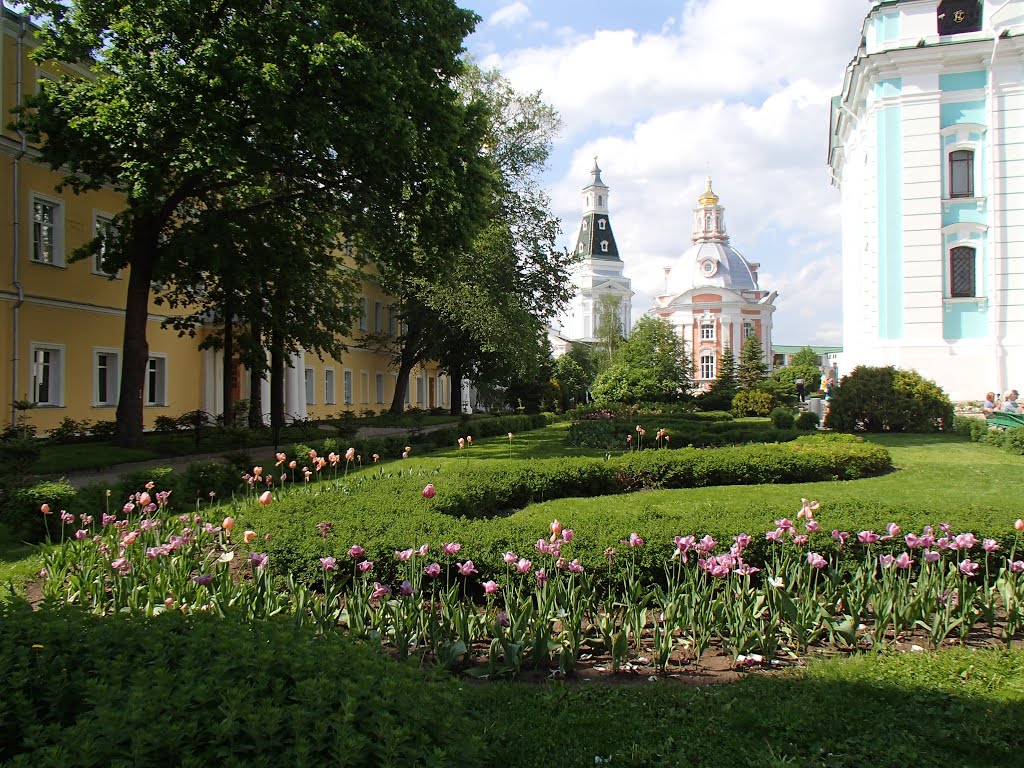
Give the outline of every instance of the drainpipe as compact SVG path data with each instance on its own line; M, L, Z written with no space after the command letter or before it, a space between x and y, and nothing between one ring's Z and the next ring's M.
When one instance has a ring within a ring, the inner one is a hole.
M24 291L20 279L21 240L20 199L20 164L27 151L27 141L24 133L19 127L17 131L20 141L20 147L13 160L12 187L12 219L13 223L12 246L12 283L17 295L12 311L12 337L11 392L10 415L12 425L17 423L17 412L13 404L18 400L18 384L20 372L20 312L24 299ZM17 105L21 106L23 102L24 80L24 39L28 29L26 16L21 16L19 33L17 37L16 56L16 93Z
M997 388L1001 391L1005 391L1009 385L1004 338L1004 317L1003 304L1005 288L1004 266L1001 262L1002 248L996 254L995 237L989 242L989 247L992 252L993 268L992 273L993 277L992 294L990 305L993 318L993 338L995 369ZM1001 30L997 29L992 18L1011 1L1005 1L989 15L990 28L993 36L993 43L989 66L986 90L986 97L988 116L987 134L989 141L991 157L987 206L993 225L990 231L995 236L996 222L994 213L995 173L999 160L998 144L996 140L996 117L994 84L995 76L994 64L996 57Z

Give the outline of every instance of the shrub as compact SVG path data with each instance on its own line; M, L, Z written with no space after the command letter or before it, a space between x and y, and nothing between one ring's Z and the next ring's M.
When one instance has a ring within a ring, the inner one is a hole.
M4 680L4 706L0 708L0 763L29 766L108 765L146 765L328 765L343 757L346 766L427 765L442 767L482 764L482 740L470 719L459 683L397 663L369 647L357 645L335 632L320 636L282 621L248 623L201 614L164 613L151 619L120 616L101 618L73 609L33 611L24 603L0 608L0 679Z
M820 421L818 415L812 411L808 410L800 413L795 420L795 425L798 430L805 431L809 431L817 429Z
M1024 455L1024 427L1017 427L1005 430L1004 443L1004 448L1011 453L1017 455Z
M179 422L177 418L164 415L156 416L154 423L154 431L161 434L172 433L178 431L180 427Z
M733 398L732 407L732 412L736 417L751 416L768 416L775 404L775 399L770 393L758 390L742 390Z
M90 430L90 423L88 420L78 421L65 416L61 421L57 427L51 430L48 434L49 440L58 444L74 442L76 439L87 436Z
M860 366L844 377L835 389L825 421L825 427L846 432L931 432L953 429L954 413L952 404L947 396L933 381L923 378L915 371L902 370L891 366L885 367Z
M775 408L770 412L769 417L773 425L778 429L789 429L793 428L795 422L795 418L791 409L780 406Z
M77 492L65 479L55 481L45 481L22 487L9 488L0 499L0 524L7 528L9 534L19 540L37 542L46 539L48 525L51 536L58 538L61 525L59 517L61 511L73 507ZM41 507L44 503L49 505L52 514L46 519L40 512Z
M112 438L116 432L116 421L96 421L90 428L90 436L104 440Z
M41 456L41 445L36 439L30 437L26 438L12 438L0 440L0 477L12 477L17 482L30 473Z
M624 431L622 422L589 419L572 423L566 433L566 444L571 447L579 447L603 449L623 449L626 444L625 435L628 428Z
M182 473L173 477L173 488L176 501L190 503L211 498L211 494L220 499L230 498L244 486L238 469L233 465L214 460L191 462ZM251 471L251 466L247 468Z

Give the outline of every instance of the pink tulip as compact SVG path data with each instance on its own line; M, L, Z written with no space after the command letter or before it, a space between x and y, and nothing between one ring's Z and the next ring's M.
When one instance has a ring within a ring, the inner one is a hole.
M453 556L461 550L462 546L460 543L444 543L442 547L443 554L450 557Z
M967 532L967 533L960 534L955 537L955 541L958 549L971 549L978 543L975 534Z
M542 569L537 570L535 574L538 586L542 586L544 584L548 581L548 577L547 572L545 568L540 568Z
M336 570L337 564L336 558L332 557L325 557L320 559L322 566L325 571L331 571Z
M503 559L506 564L510 565L514 564L518 560L518 556L514 552L510 551L506 551L503 555Z
M773 521L777 527L782 529L785 531L791 531L795 529L793 521L787 518L782 519Z
M390 595L391 591L389 586L384 585L379 582L374 582L374 588L370 596L370 600L378 600L386 596Z
M925 549L923 555L924 553L925 563L933 563L937 562L940 558L940 553L929 549Z
M230 532L233 528L235 526L235 522L233 518L229 516L224 518L221 526L225 531Z
M809 536L805 534L793 536L792 541L793 544L799 547L803 547L807 544L809 540Z
M358 545L352 545L347 552L347 556L353 559L356 559L363 556L365 553L365 549Z
M896 523L892 522L887 525L887 530L889 537L894 537L900 534L900 527Z
M808 532L812 533L816 532L820 530L820 526L818 522L814 519L810 519L806 524L805 528Z
M997 551L1000 547L999 543L993 539L987 538L983 540L982 547L986 552L993 552Z
M401 456L402 459L406 459L408 456L408 452L406 451L407 452L403 452Z
M538 539L535 544L535 547L539 553L544 554L550 554L552 551L552 547L550 543L545 539Z
M876 532L869 530L865 530L858 533L858 541L863 544L875 544L880 538Z
M423 544L416 550L416 554L422 557L426 556L429 550L429 544Z
M151 503L151 498L148 492L142 492L138 497L138 504L144 507Z
M40 508L41 514L46 515L51 515L52 513L51 509L49 505L45 503L43 503Z
M976 574L980 568L980 564L972 561L969 559L964 559L959 565L959 569L962 574L966 576L972 576Z
M578 559L573 559L570 563L569 561L567 568L572 573L583 573L584 567L580 564Z
M1013 573L1020 573L1024 572L1024 560L1018 560L1009 562L1009 570Z
M879 555L879 560L880 564L883 569L887 569L891 567L895 561L894 556L890 554Z
M409 561L415 551L411 548L405 550L399 551L395 551L394 553L396 557L399 561Z
M73 515L65 510L61 510L60 518L63 524L73 524L75 521L74 515Z
M520 574L525 574L529 572L532 566L532 562L527 559L523 558L518 560L515 564L516 571Z
M913 533L909 533L904 537L906 544L909 548L916 548L921 545L921 538Z
M906 551L897 556L894 563L894 564L898 569L907 570L911 567L914 561Z
M372 570L374 566L373 562L368 560L364 560L357 565L359 572L364 574Z
M813 552L808 552L807 557L807 563L816 569L822 569L826 568L828 564L826 559L821 554Z
M475 568L472 560L468 560L464 563L458 563L457 566L460 575L467 577L478 572Z
M355 451L354 447L351 447L345 451L345 459L348 461L353 461L355 458Z
M644 541L636 532L632 532L629 537L628 541L626 543L632 548L636 548L644 546Z
M767 531L765 535L765 540L777 543L781 543L784 539L784 529L780 528L776 528L775 530Z
M273 499L271 491L267 490L262 493L259 497L259 503L262 505L270 505Z
M572 541L574 537L574 529L564 529L562 535L563 541L567 543Z
M434 497L436 493L434 486L431 484L427 484L422 491L422 496L427 499L435 498Z
M441 568L439 564L435 562L436 563L432 563L424 568L424 572L428 577L435 578L440 574Z
M1024 519L1017 519L1014 524L1014 529L1018 532L1024 531Z
M562 532L563 528L562 524L556 519L552 521L549 527L551 532L553 536L557 537Z
M87 537L88 533L85 529L80 529L75 532L74 537L78 540L82 540Z
M492 580L490 580L483 583L482 585L486 594L491 595L496 593L500 587L497 583Z

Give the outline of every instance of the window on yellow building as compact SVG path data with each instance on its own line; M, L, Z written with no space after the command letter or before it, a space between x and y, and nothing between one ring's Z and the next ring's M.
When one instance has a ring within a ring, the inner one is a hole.
M366 297L360 297L360 312L358 320L358 328L362 331L367 331L367 322L368 302Z
M384 323L383 304L379 301L374 301L374 325L373 330L378 333L382 332L384 329Z
M45 264L58 265L63 265L62 211L60 204L56 201L40 197L35 195L32 200L32 261Z
M325 369L325 404L332 405L336 403L335 380L335 372L333 368Z
M344 404L353 404L353 372L350 370L345 370L344 373L343 385L344 389Z
M94 274L113 277L118 277L120 273L116 270L111 271L106 268L104 263L109 249L109 240L116 235L117 231L113 224L112 217L97 213L94 218L94 236L101 237L105 240L93 257L93 270Z
M94 406L112 406L117 404L119 393L118 389L119 379L119 353L113 350L94 350L94 377L93 400Z
M369 374L365 371L360 371L360 403L365 404L369 404Z
M167 406L166 387L167 360L165 356L151 356L147 363L145 390L145 405L150 406Z
M41 406L63 406L64 350L61 345L32 345L31 349L32 369L31 373L32 383L31 389L33 402Z
M376 404L384 404L384 374L378 372L375 377L376 393Z
M310 367L306 367L304 370L304 384L306 405L313 405L316 403L315 394L315 388L314 369Z

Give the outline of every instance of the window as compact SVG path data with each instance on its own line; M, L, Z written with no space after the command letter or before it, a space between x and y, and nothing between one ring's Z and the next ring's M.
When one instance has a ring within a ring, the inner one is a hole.
M384 316L383 311L383 306L382 302L376 301L374 303L374 331L379 333L384 330L383 320Z
M325 395L324 404L332 405L336 403L335 394L335 371L331 368L327 368L325 371Z
M974 197L974 174L973 170L974 160L974 152L969 150L958 150L949 153L949 179L950 185L949 194L950 198L963 197Z
M959 246L950 250L950 297L975 297L975 249L967 246Z
M597 199L598 199L597 205L600 206L598 207L603 206L604 203L602 194L601 196L600 194ZM602 229L604 228L602 222Z
M94 350L94 375L93 400L94 406L112 406L117 404L119 392L119 357L117 352L112 350Z
M700 378L705 380L714 379L716 376L716 362L714 352L709 350L701 352L700 359Z
M367 331L367 320L368 302L366 297L360 297L360 312L358 322L358 328L362 331Z
M599 229L601 230L605 230L606 228L606 220L602 219L601 218L598 222Z
M41 406L63 406L63 360L64 352L63 347L56 345L32 345L31 355L32 361L32 384L31 389L33 402Z
M147 364L145 388L145 405L150 406L167 406L166 391L166 357L160 356L149 357Z
M425 388L424 390L425 383L423 375L416 377L416 396L417 402L421 405L425 403Z
M109 271L103 266L109 250L111 241L116 237L117 231L110 216L102 214L96 214L94 218L94 236L102 238L102 243L93 258L93 273L110 277L118 277L118 270Z
M376 373L375 379L376 391L376 404L384 404L384 374L380 373Z
M756 335L756 329L753 323L747 322L743 322L743 336L744 340Z
M369 374L365 371L360 371L360 403L365 404L369 404Z
M582 255L584 252L584 243L580 242L578 246L578 253Z
M711 322L701 322L700 327L700 340L705 341L715 340L715 325L713 321Z
M601 241L601 251L605 253L607 253L609 248L608 241Z
M344 398L344 404L353 404L353 374L351 370L345 370L343 376Z
M58 265L63 265L63 245L61 236L62 222L61 205L54 201L38 197L32 197L32 261L45 264Z
M388 334L394 337L395 333L395 325L396 327L395 313L393 307L388 306Z

